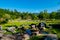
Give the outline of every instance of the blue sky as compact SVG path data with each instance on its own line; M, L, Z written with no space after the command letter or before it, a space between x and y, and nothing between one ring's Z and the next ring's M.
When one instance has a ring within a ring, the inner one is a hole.
M39 12L44 10L48 10L48 12L56 11L56 10L60 9L60 0L0 0L0 8L2 8L6 9L4 8L12 10L14 9L18 9L16 10L23 12L28 12L26 11L31 12Z

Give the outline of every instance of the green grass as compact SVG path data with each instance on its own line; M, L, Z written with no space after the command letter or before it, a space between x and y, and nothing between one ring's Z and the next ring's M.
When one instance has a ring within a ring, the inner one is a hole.
M53 29L56 33L58 37L59 39L60 37L60 29Z
M24 20L16 21L18 20L14 20L12 21L7 22L9 23L3 24L2 23L3 29L4 29L8 28L5 26L10 25L18 25L16 26L20 27L20 25L24 25L25 28L29 28L30 26L29 25L33 23L37 25L38 25L38 23L45 21L48 27L49 24L59 24L60 22L60 20L47 20L49 21L43 20ZM59 38L60 38L60 30L56 29L52 29L52 31L56 32ZM10 34L8 31L7 34ZM47 28L47 30L48 30L48 29Z
M22 20L16 21L18 20L15 20L11 21L7 22L9 23L3 24L2 23L3 29L4 29L8 28L6 26L10 25L8 26L17 25L19 28L21 24L22 25L26 25L24 27L28 28L30 24L34 23L34 24L38 25L38 23L42 22L46 22L47 26L50 24L55 24L60 23L60 20L46 20L48 21L44 20Z
M6 26L10 25L8 26L13 25L20 26L21 25L25 25L25 27L29 27L30 24L35 23L33 24L38 24L40 22L32 21L20 20L22 21L13 21L15 22L10 21L7 23L2 25L4 30L6 27Z

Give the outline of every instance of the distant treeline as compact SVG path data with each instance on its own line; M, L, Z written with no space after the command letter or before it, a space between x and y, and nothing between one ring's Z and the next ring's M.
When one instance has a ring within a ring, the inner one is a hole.
M22 19L26 20L27 19L35 20L40 19L40 20L45 19L60 19L60 10L58 10L55 12L48 13L47 10L42 11L39 13L35 13L23 12L18 12L16 9L12 11L13 10L5 9L1 9L0 7L0 22L4 20L15 19L19 18Z

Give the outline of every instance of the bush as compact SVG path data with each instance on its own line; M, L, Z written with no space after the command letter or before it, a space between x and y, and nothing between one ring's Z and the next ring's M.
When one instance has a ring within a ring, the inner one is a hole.
M1 22L0 23L0 24L4 24L8 22L8 19L6 19Z
M44 36L34 36L30 37L30 39L28 40L44 40Z

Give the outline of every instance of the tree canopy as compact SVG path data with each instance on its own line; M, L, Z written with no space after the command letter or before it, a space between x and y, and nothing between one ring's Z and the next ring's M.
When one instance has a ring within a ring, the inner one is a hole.
M43 19L41 20L46 19L60 19L60 10L58 10L55 12L48 13L47 10L42 11L39 13L35 13L23 12L19 12L15 9L13 10L5 9L1 9L0 7L0 22L4 21L5 20L15 19L20 18L25 20L29 19L34 20L40 19L39 20Z

